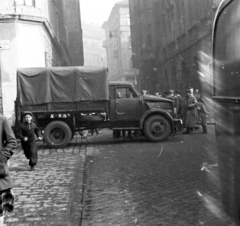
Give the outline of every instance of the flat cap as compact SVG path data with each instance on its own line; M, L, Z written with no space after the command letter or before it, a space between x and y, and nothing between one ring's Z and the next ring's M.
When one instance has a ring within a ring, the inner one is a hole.
M23 116L24 116L28 115L33 116L32 112L28 111L24 111L26 112L23 112Z

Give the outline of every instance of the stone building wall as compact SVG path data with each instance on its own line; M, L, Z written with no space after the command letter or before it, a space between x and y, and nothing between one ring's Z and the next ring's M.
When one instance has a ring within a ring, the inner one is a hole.
M198 74L200 58L199 52L211 53L211 32L214 15L220 0L165 0L152 0L148 1L136 0L130 0L131 34L132 32L133 61L134 67L140 69L139 84L140 82L140 89L146 89L151 93L158 91L163 93L171 89L177 90L183 93L188 86L201 89L201 80Z

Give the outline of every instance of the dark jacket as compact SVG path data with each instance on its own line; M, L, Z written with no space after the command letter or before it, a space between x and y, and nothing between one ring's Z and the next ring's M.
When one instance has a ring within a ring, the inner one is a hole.
M36 124L32 122L28 124L29 123L25 122L21 124L20 127L18 135L18 136L23 142L23 138L26 137L28 137L28 142L30 142L34 140L35 140L35 133L37 137L41 137L41 133L39 129L37 128Z
M202 115L208 115L209 113L206 109L205 105L203 103L199 103L198 106L198 110L201 116Z
M17 142L14 134L8 121L4 116L0 115L0 161L6 163L8 159L12 156L17 145ZM0 191L5 190L12 187L12 182L9 174L6 177L2 178L0 178Z

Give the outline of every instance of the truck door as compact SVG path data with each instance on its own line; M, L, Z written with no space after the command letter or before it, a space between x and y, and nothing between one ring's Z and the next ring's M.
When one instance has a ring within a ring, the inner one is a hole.
M116 91L115 108L115 112L116 120L119 121L135 121L139 120L141 111L141 105L139 100L139 96L130 88L132 87L116 87Z

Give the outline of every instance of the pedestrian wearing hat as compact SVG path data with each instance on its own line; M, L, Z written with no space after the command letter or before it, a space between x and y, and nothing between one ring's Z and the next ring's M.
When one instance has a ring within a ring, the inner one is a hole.
M191 90L189 88L186 92L186 96L183 100L182 103L182 110L183 126L187 130L183 133L186 134L188 134L195 129L196 129L197 111L197 107L198 105L196 98L191 94Z
M9 122L8 121L4 116L0 115L0 226L5 225L3 224L4 218L4 217L8 212L12 212L14 208L14 197L12 189L12 183L8 167L8 161L13 154L15 149L17 145L17 142Z
M24 112L23 116L24 118L24 122L20 125L19 136L20 140L21 138L21 144L25 155L27 159L29 159L30 172L31 171L33 171L38 159L37 148L35 137L35 133L38 139L38 140L42 140L41 132L39 128L37 127L35 123L32 122L32 113L30 112Z

